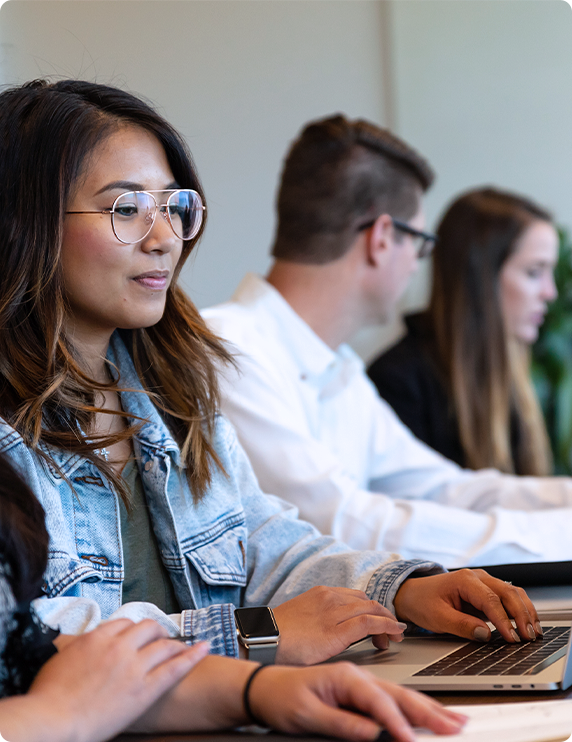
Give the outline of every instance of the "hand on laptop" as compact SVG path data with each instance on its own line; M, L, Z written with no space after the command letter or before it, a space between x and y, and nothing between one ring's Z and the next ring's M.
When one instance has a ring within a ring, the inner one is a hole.
M542 635L536 610L524 590L491 576L483 570L464 569L455 572L407 579L398 590L394 603L398 619L412 622L423 628L440 633L451 633L464 638L488 641L491 633L486 621L490 621L508 642L532 639ZM312 664L323 661L341 652L351 644L369 635L377 648L388 648L390 640L401 641L405 627L387 610L358 589L317 586L273 609L280 632L280 641L276 661L282 664ZM514 631L512 619L516 622L518 634Z
M323 661L341 652L351 644L369 635L373 635L374 644L380 648L387 648L390 640L401 641L406 626L396 620L395 616L375 601L370 600L364 592L356 589L320 586L311 589L273 609L280 632L280 642L276 658L278 664L312 664Z
M462 569L456 572L406 580L398 591L394 603L397 616L403 620L410 621L423 628L442 633L451 633L464 638L488 641L490 637L490 630L485 621L490 621L508 642L517 642L521 639L533 640L542 634L536 610L523 589L492 577L483 570ZM518 634L514 630L511 618L516 622ZM474 613L484 616L484 621Z

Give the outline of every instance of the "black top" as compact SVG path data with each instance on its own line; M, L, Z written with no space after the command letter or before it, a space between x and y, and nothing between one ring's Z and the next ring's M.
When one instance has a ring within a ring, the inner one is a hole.
M417 437L442 455L463 467L467 467L466 458L462 447L452 399L447 390L443 374L439 365L434 334L426 312L405 316L407 333L404 338L378 357L368 368L368 374L382 396L393 408L402 421L408 426ZM517 415L513 409L511 414L510 429L511 451L516 474L524 474L518 463L518 446L520 438L520 429Z
M466 465L459 435L456 416L438 365L434 335L425 312L405 317L407 333L404 338L378 357L368 368L368 374L382 396L393 408L400 418L418 438L446 457L462 466Z
M29 602L17 605L10 585L11 572L9 566L0 559L0 697L22 694L28 690L35 676L42 666L56 651L53 640L59 633L42 624Z

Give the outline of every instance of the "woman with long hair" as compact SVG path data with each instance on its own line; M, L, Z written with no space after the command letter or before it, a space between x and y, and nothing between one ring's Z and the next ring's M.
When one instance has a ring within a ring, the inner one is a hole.
M52 84L36 81L0 94L0 373L0 449L14 461L44 508L50 541L42 598L34 604L41 618L68 633L78 633L111 616L155 619L171 633L194 641L209 640L213 654L255 658L260 644L237 632L246 608L263 605L269 631L263 638L264 661L298 664L319 663L370 633L376 646L387 647L391 636L399 641L404 627L393 615L429 628L487 640L491 633L486 621L458 610L461 596L483 612L509 642L519 641L509 616L515 619L520 636L531 639L541 633L537 615L526 593L480 572L444 573L434 562L403 561L385 553L352 551L298 519L290 506L262 493L228 422L218 414L217 365L231 361L226 350L208 330L177 282L182 266L205 228L205 199L187 147L174 129L145 102L119 89L71 79Z
M432 294L428 311L407 318L408 335L371 365L368 373L382 395L417 436L444 455L462 465L474 469L490 467L522 475L548 475L551 470L551 457L545 425L530 377L530 346L536 339L549 303L556 295L553 273L558 253L558 237L549 213L526 197L488 187L467 192L450 204L437 229L438 241L434 251Z

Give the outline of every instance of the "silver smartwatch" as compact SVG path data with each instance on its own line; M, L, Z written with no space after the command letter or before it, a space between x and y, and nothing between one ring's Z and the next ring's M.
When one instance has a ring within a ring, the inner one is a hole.
M280 636L278 628L272 610L268 607L259 607L239 608L234 610L234 615L237 632L238 641L247 651L247 658L263 665L274 664Z

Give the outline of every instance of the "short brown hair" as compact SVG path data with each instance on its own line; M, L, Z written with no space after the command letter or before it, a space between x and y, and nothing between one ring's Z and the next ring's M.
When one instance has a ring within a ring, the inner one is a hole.
M286 156L277 201L278 225L272 253L275 258L311 264L324 264L341 257L354 241L358 225L385 212L402 220L411 218L419 207L419 191L426 191L433 182L434 174L429 164L416 151L389 131L364 120L350 121L340 114L307 124Z

